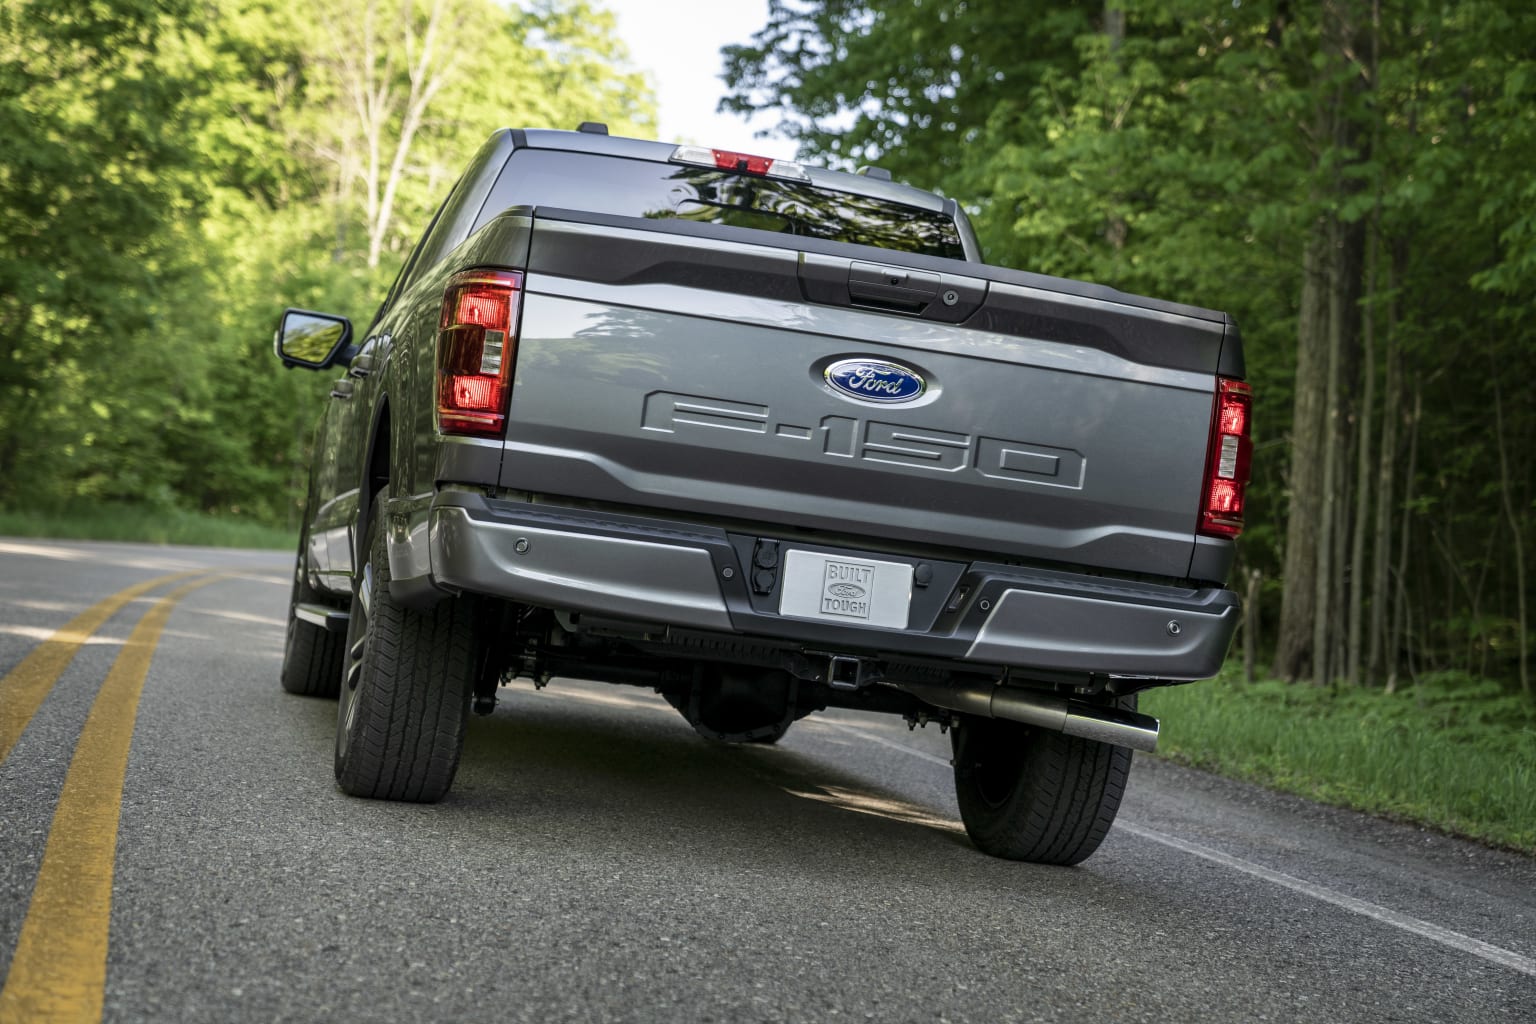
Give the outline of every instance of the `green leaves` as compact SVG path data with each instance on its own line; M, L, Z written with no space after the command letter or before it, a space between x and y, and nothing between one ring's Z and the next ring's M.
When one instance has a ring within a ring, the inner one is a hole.
M271 331L283 306L291 304L367 317L469 156L492 130L507 125L573 126L586 118L644 134L654 119L646 82L627 69L610 17L583 0L546 0L527 10L488 0L94 0L78 3L0 0L0 242L0 504L124 500L241 512L284 523L303 497L303 453L327 380L323 375L281 372L271 354Z
M61 426L79 451L85 440L69 425L94 396L81 381L100 363L122 358L125 340L152 327L159 299L186 269L170 229L175 217L196 216L200 203L195 187L189 99L202 90L190 5L124 2L65 5L5 0L0 5L0 132L9 142L0 155L0 489L0 501L32 486L46 489L55 461L42 439Z
M1536 179L1536 22L1522 5L1501 0L1375 4L1352 0L1302 6L1279 0L1125 0L1121 3L982 4L960 0L774 0L765 30L724 54L731 110L776 112L805 157L847 164L875 159L910 181L963 199L991 261L1228 310L1243 327L1250 378L1257 382L1257 458L1243 562L1278 576L1292 485L1301 475L1285 458L1295 392L1319 386L1296 370L1304 250L1321 225L1338 225L1337 238L1374 238L1375 270L1355 257L1337 294L1358 307L1325 314L1344 326L1338 464L1356 470L1367 375L1377 394L1369 436L1380 439L1393 419L1388 527L1394 613L1414 622L1413 663L1481 668L1498 630L1445 625L1516 620L1525 576L1510 566L1518 541L1529 540L1536 401L1518 383L1536 374ZM1339 601L1359 600L1363 582L1345 579L1341 557L1330 585ZM1495 423L1489 380L1503 380L1504 420ZM1324 245L1318 264L1324 274L1351 261ZM1522 516L1512 525L1498 518L1505 489ZM1377 356L1368 367L1362 355L1367 310ZM1341 514L1340 534L1376 497ZM1478 594L1478 615L1461 615L1468 591ZM1501 472L1495 436L1511 455Z

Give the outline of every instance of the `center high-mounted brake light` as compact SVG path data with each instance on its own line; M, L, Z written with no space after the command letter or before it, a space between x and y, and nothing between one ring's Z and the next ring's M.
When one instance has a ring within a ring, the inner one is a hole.
M759 176L801 181L809 181L809 176L804 166L799 163L699 146L682 145L677 147L669 158L671 162L707 167Z
M1252 390L1248 383L1218 376L1203 495L1199 532L1212 536L1234 538L1242 532L1245 490L1249 477L1252 450L1251 431Z
M491 270L475 270L459 273L450 280L444 294L437 346L438 391L438 426L445 434L500 435L505 425L516 353L518 319L523 276L518 272Z

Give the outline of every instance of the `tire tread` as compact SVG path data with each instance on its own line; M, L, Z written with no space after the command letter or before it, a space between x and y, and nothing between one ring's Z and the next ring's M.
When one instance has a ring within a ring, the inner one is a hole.
M345 648L345 634L327 630L298 619L292 625L293 633L289 641L280 678L282 689L291 694L335 699L339 691Z
M449 791L458 766L466 727L474 656L474 618L469 600L449 597L427 610L414 610L395 603L389 594L388 561L381 530L373 528L370 547L375 584L368 627L371 632L361 671L368 677L359 681L357 720L347 740L347 753L337 757L336 773L341 789L354 796L413 802L436 802Z
M346 633L332 631L297 618L295 610L300 603L313 602L319 599L315 589L308 584L306 564L307 531L302 531L296 558L294 583L291 592L283 663L280 674L280 683L284 691L296 695L335 699L338 695L345 661Z
M1132 753L1129 749L1004 722L970 719L961 728L990 732L994 743L1003 736L1019 744L1015 756L1017 776L1006 799L996 807L984 800L965 760L967 752L959 736L956 741L955 783L962 819L974 843L985 852L1008 859L1058 865L1076 865L1094 852L1109 833L1128 782ZM1121 700L1120 707L1135 707L1134 697Z

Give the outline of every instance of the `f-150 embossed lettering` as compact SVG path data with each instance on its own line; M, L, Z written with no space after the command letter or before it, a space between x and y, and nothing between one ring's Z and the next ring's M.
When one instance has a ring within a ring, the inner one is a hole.
M646 430L677 434L696 441L705 436L698 431L723 430L760 436L765 444L787 450L786 443L804 454L856 459L947 473L969 470L1002 482L1072 488L1083 487L1086 461L1080 453L1069 449L888 422L841 416L823 416L814 427L775 422L770 409L765 405L654 391L645 398L642 425Z

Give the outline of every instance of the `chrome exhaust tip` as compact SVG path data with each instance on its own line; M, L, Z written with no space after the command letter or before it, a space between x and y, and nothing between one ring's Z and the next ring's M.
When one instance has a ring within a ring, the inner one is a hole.
M898 683L899 688L932 705L978 716L1013 721L1094 741L1154 753L1158 742L1160 723L1156 718L1127 710L1097 706L1053 695L1036 693L998 685L963 687L952 687L924 684Z

